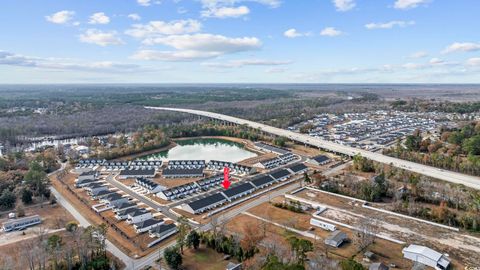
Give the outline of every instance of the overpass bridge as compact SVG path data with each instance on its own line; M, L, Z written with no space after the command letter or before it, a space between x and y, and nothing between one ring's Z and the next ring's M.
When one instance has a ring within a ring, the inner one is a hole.
M354 156L358 154L364 157L380 163L389 164L396 167L445 181L456 184L461 184L474 189L480 190L480 177L472 176L460 173L454 172L425 165L388 156L378 153L343 145L313 137L308 135L294 132L239 118L211 112L197 110L177 108L157 107L144 107L149 109L180 112L192 114L246 126L271 134L288 138L291 140L299 142L322 149L338 153L349 156Z

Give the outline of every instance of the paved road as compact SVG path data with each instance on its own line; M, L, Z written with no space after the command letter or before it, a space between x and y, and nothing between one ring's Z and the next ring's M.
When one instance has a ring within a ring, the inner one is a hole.
M66 210L70 212L74 218L78 221L79 225L83 227L87 227L92 224L74 207L51 185L50 189L53 194L56 198L57 202L58 203L63 206ZM127 265L131 264L132 259L127 255L120 250L112 243L108 240L106 240L106 247L108 251L118 258Z
M353 156L358 154L369 159L386 164L390 164L396 167L453 183L458 184L462 184L469 187L480 190L480 177L471 176L437 168L383 155L379 153L372 152L343 145L302 134L274 127L251 121L243 119L215 113L203 111L187 109L159 107L145 107L148 109L163 110L181 112L193 114L207 117L241 125L246 125L253 128L261 130L265 132L279 136L283 136L295 141L349 156Z

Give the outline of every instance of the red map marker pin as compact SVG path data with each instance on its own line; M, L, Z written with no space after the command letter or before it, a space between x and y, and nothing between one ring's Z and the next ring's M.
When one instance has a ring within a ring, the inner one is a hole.
M225 189L228 189L231 183L230 184L229 177L229 169L228 167L224 167L224 182L223 180L222 184Z

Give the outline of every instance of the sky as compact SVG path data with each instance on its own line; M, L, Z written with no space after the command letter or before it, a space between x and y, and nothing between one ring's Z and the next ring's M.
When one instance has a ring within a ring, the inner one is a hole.
M213 0L2 0L0 8L0 84L58 83L480 83L480 3L475 0Z

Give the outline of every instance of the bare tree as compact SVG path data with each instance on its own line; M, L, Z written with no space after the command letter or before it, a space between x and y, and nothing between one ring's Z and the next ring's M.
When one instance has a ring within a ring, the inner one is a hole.
M357 223L358 224L357 239L357 244L359 248L359 250L363 250L371 244L374 243L376 235L378 234L379 225L379 221L378 219L368 218L360 218Z

